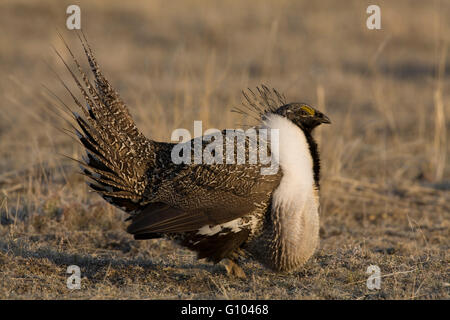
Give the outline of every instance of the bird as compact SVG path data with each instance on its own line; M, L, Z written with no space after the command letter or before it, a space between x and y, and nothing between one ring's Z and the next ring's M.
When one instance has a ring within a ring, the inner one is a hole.
M109 203L127 213L129 222L126 231L137 240L164 238L197 253L197 258L214 263L223 262L228 275L245 278L246 274L239 265L240 260L247 257L255 260L274 272L289 272L297 270L313 255L319 243L319 219L320 159L318 146L313 136L313 130L321 124L332 123L326 115L306 103L287 103L286 96L264 85L243 91L243 104L232 111L252 117L258 122L253 129L276 131L277 141L268 143L268 152L279 168L270 174L261 174L266 164L235 161L231 163L174 163L172 153L177 143L159 142L145 137L136 126L126 104L102 73L85 34L77 33L91 70L94 83L90 79L63 38L64 43L78 71L74 71L55 48L56 53L64 64L81 93L83 100L76 97L63 80L59 79L72 98L80 113L71 111L74 122L72 129L86 152L81 159L72 159L78 162L90 188ZM251 152L256 147L251 137L244 136L245 150ZM219 132L225 145L238 143L226 136L227 129ZM200 141L201 151L208 147L205 139L186 141L191 147L194 141Z

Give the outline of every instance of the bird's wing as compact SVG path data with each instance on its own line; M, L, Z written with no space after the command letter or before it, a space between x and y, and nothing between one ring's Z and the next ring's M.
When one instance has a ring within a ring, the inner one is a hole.
M206 226L215 226L232 221L254 211L264 202L268 200L272 192L279 184L281 177L281 169L270 175L261 174L261 168L266 166L260 163L252 164L246 163L244 164L207 164L175 165L165 169L164 174L168 177L159 185L155 186L156 197L153 203L149 203L145 209L131 217L132 222L128 228L128 232L137 235L157 233L172 233L193 231L198 230Z

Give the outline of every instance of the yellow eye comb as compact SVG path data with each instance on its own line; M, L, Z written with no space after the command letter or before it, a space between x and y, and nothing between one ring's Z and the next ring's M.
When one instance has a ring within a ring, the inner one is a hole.
M310 107L306 105L302 105L301 108L303 110L309 114L313 116L315 114L315 110Z

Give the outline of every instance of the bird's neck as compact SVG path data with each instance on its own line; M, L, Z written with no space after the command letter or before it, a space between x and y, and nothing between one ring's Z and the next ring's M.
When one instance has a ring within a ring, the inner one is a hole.
M294 269L306 261L313 253L318 243L318 229L319 225L318 206L318 197L315 179L316 175L314 169L318 167L314 158L318 159L317 146L310 133L303 130L286 118L276 115L270 115L266 122L266 126L273 129L279 129L279 164L283 174L279 185L272 195L270 219L271 223L268 224L268 243L267 248L270 253L270 266L278 270L290 270Z
M318 146L313 136L312 135L312 130L310 129L301 128L306 138L313 162L313 167L314 179L315 185L318 190L320 189L320 158L318 148Z

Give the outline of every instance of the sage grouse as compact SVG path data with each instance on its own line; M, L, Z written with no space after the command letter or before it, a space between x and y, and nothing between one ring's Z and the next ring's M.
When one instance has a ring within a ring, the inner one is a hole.
M259 122L255 129L278 129L278 156L274 158L280 169L269 174L262 174L261 170L267 166L260 162L228 163L175 163L171 155L175 144L155 141L146 138L136 127L125 104L101 72L91 49L83 33L79 37L95 80L93 85L66 44L67 49L74 61L80 74L81 82L57 51L56 52L70 72L84 99L83 103L63 84L83 114L72 113L79 128L74 130L87 152L81 163L83 174L92 180L89 186L107 201L129 214L130 223L127 229L137 239L168 238L196 252L199 259L205 258L215 263L223 260L228 273L241 277L246 276L236 262L243 255L252 257L272 269L278 271L289 271L298 268L312 255L318 244L319 218L319 172L320 168L318 147L312 136L312 130L322 123L330 123L329 118L322 113L303 103L286 103L285 98L275 90L263 86L255 91L244 92L243 108L236 110L255 116ZM245 137L245 149L250 152L253 145L249 137ZM225 130L220 133L225 145L230 143ZM202 150L208 147L205 141L200 138Z

